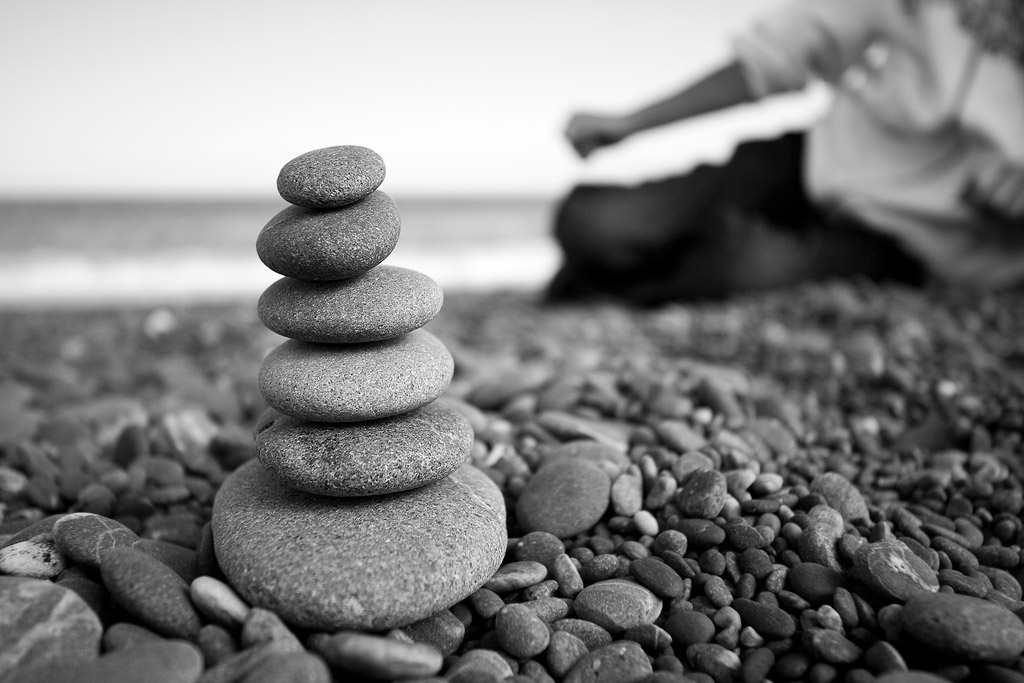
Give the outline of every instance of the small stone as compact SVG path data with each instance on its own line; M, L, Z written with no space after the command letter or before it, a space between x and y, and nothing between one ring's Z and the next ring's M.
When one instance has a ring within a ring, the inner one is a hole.
M483 586L496 593L507 593L534 585L545 579L548 571L544 565L533 561L520 561L503 564Z
M823 629L813 629L805 631L803 640L808 653L815 659L833 664L844 665L850 665L859 660L863 653L861 649L838 631Z
M611 483L607 474L598 465L580 458L565 457L555 460L541 467L527 483L516 504L516 520L526 532L545 531L561 539L569 538L589 529L601 519L608 507Z
M677 573L662 560L649 557L633 560L630 564L630 573L640 583L660 597L669 599L681 596L685 589L682 579Z
M129 547L119 547L107 551L101 560L100 569L104 584L116 602L146 626L166 636L192 639L202 625L200 618L189 598L189 587L182 578L163 563L138 549Z
M394 338L423 326L437 315L443 303L443 294L439 285L426 275L410 269L384 265L380 265L362 274L344 280L314 281L283 278L269 286L260 297L257 307L258 316L267 328L283 336L300 341L323 343L360 343Z
M536 612L521 604L509 604L496 614L494 627L498 642L505 651L517 658L530 658L538 655L548 648L550 637L547 624L537 616Z
M582 619L566 618L551 623L553 631L563 631L571 634L582 640L589 650L593 651L611 643L613 639L611 634L604 628L593 622Z
M800 558L807 562L814 563L825 566L837 572L842 570L837 554L837 540L830 526L819 523L811 523L800 535L797 544Z
M741 660L737 654L717 644L709 643L691 645L686 650L686 656L690 663L700 671L706 673L717 683L730 683L741 666Z
M444 661L440 651L430 645L419 643L406 643L377 635L348 631L341 631L329 635L319 634L310 639L311 649L323 657L332 668L354 673L358 673L385 680L432 676L441 670Z
M835 472L824 472L815 477L809 485L810 492L820 494L831 507L839 511L845 521L869 520L869 516L866 504L861 494L851 482L840 474Z
M243 649L262 644L273 640L278 644L277 652L301 652L303 648L302 644L291 630L285 625L277 614L263 608L253 607L248 611L245 621L242 625L240 636L240 643Z
M662 610L662 600L642 585L621 579L612 579L593 584L587 587L576 596L573 607L578 617L594 622L614 635L619 634L632 627L655 622Z
M193 603L200 612L213 621L228 627L236 627L244 623L249 614L250 608L230 586L215 578L208 576L199 576L190 584L190 596Z
M384 180L386 168L382 158L371 149L356 145L341 145L312 150L296 157L284 165L277 178L277 188L282 198L294 205L311 208L327 208L343 206L359 200L376 190Z
M378 190L358 202L339 208L319 210L291 206L283 210L270 219L258 236L256 244L257 255L267 267L281 275L298 279L320 281L345 279L365 272L378 265L391 253L398 241L401 229L401 220L397 206L387 194Z
M466 627L450 610L446 609L437 612L426 618L403 627L399 629L414 642L430 645L436 648L445 656L451 655L462 643L465 635Z
M723 543L727 537L723 528L719 526L709 519L682 519L677 522L674 528L685 535L689 545L701 549L715 547Z
M514 559L518 561L529 560L536 561L550 568L555 559L565 553L565 547L562 541L555 535L542 531L534 531L526 534L519 539L513 548Z
M649 659L637 643L630 641L618 641L589 652L580 658L564 679L564 683L601 683L605 681L614 681L618 683L638 683L654 672Z
M476 649L463 653L448 669L445 673L445 680L451 683L471 683L487 681L501 681L513 675L509 662L500 654L494 650L482 649Z
M60 518L53 524L53 535L55 544L62 554L72 562L94 568L98 567L105 552L115 547L133 547L141 541L140 537L124 525L112 519L89 513L71 513Z
M556 558L552 565L551 570L552 575L558 584L558 591L560 595L566 598L575 598L584 587L584 583L576 564L569 556L563 553Z
M200 629L195 641L202 651L206 668L212 668L236 654L239 650L238 645L233 635L225 628L217 624L206 624Z
M791 637L796 631L796 622L794 618L781 608L747 599L740 598L733 601L732 606L740 615L744 625L752 627L767 640L777 640Z
M998 662L1017 657L1024 651L1024 626L1019 617L1005 608L990 601L952 593L929 593L918 591L906 600L901 616L903 632L925 647L937 653L978 662Z
M281 412L299 420L326 422L350 422L378 419L403 413L435 401L448 387L454 371L453 359L442 342L425 330L415 330L398 338L365 344L337 345L314 344L290 340L273 350L264 360L259 373L260 391L269 404Z
M664 629L654 624L643 624L628 629L623 635L624 639L636 642L649 654L654 655L665 650L672 645L673 639L671 635Z
M542 597L525 601L523 604L532 610L545 622L550 623L566 617L569 611L569 601L565 599L554 597Z
M119 622L109 626L104 632L102 641L103 651L108 653L118 649L135 647L143 643L164 640L160 635L149 629L130 622Z
M293 652L275 653L267 658L244 678L243 683L280 683L284 681L291 683L331 683L332 679L331 672L323 659L307 652Z
M907 671L908 667L904 659L897 649L890 643L882 639L872 644L864 653L864 661L868 668L874 672L880 674L890 672Z
M719 515L725 503L727 492L726 478L719 470L700 470L689 475L676 494L676 504L683 516L692 518L713 519Z
M275 480L255 460L237 470L222 485L215 500L212 519L218 562L230 584L248 603L272 610L293 626L321 630L359 629L380 631L412 623L465 599L495 573L507 549L506 518L502 494L488 477L474 467L465 466L439 482L405 492L364 498L329 498L296 491ZM415 563L408 557L409 548L416 548Z
M937 574L904 544L897 540L884 540L863 545L855 553L853 571L857 578L883 596L903 602L920 592L935 593L939 586Z
M466 462L473 444L473 432L467 420L457 411L441 402L435 402L405 413L376 420L337 424L299 421L270 408L261 417L257 426L256 443L257 458L272 475L290 487L313 494L348 497L386 494L415 488L444 478Z
M577 662L589 651L583 641L570 633L562 631L555 631L551 635L546 654L547 668L558 679L564 678Z
M838 587L846 585L842 574L830 568L820 564L811 562L802 562L791 567L787 574L786 586L790 590L804 599L814 607L830 602Z
M11 680L30 680L51 668L73 670L98 656L103 630L98 616L75 592L45 580L17 577L0 577L0 644L0 672L15 672Z
M119 649L71 669L64 668L53 672L46 680L56 683L133 683L139 681L158 683L195 683L203 671L203 662L200 650L190 643L177 640L159 640L141 643L133 647Z
M643 481L638 468L631 466L628 470L616 478L611 488L611 504L615 514L627 517L631 517L642 509L643 501Z
M0 549L0 572L7 575L41 579L52 579L61 573L66 565L65 560L52 541L44 540L25 540Z
M689 609L679 609L671 614L664 624L665 629L674 641L683 651L691 645L701 643L709 643L715 635L716 628L711 618L700 612Z

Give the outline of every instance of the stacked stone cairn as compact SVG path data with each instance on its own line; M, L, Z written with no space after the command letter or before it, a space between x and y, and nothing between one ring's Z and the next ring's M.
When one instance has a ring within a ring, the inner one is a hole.
M380 155L362 146L337 146L305 153L284 165L277 182L281 196L292 204L271 219L257 238L257 252L267 267L284 276L264 291L257 308L262 323L288 340L267 355L259 373L259 387L269 407L256 424L256 459L239 468L219 489L212 520L217 561L232 586L254 605L272 610L295 627L321 631L353 630L378 631L410 624L456 604L480 587L500 565L506 549L505 507L499 488L467 462L474 438L469 422L442 398L452 378L455 363L442 342L421 328L439 312L443 295L437 283L419 272L381 264L394 248L400 233L400 215L392 198L378 189L386 170Z

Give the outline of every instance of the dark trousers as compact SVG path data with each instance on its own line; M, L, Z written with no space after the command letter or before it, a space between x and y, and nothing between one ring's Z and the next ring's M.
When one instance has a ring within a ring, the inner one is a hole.
M825 212L808 200L802 182L803 135L793 133L773 140L742 143L724 165L702 165L684 175L637 186L578 185L558 206L553 234L564 252L563 265L548 287L548 300L611 299L645 305L684 300L716 299L740 292L781 287L805 281L855 277L920 284L925 276L923 266L890 238L845 217Z

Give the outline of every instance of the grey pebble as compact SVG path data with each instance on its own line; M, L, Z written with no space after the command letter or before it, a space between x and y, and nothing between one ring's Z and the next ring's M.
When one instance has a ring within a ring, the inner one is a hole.
M386 167L380 155L368 148L356 145L340 145L313 150L297 156L284 165L277 178L277 188L282 198L294 205L313 208L326 208L346 205L365 197L380 186L386 174Z
M257 254L265 265L278 274L303 280L325 281L346 279L365 272L378 265L391 254L400 236L401 220L397 206L387 194L378 190L358 202L339 208L320 210L292 206L283 210L270 219L258 235L256 243Z
M440 286L428 276L410 269L381 264L362 274L342 280L317 282L285 277L270 285L262 294L257 305L258 316L267 328L283 336L300 341L323 343L359 343L393 338L419 328L434 318L441 309L443 296Z
M270 352L263 362L259 374L259 388L266 401L278 411L299 420L318 422L354 422L385 418L410 411L434 401L448 388L454 369L454 360L442 342L425 330L416 330L398 338L365 344L337 345L315 344L290 340Z

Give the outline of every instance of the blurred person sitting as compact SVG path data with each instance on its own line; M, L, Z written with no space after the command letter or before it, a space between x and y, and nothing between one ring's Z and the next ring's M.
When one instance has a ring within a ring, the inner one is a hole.
M833 99L828 113L807 131L739 144L725 165L702 165L683 175L637 185L578 185L559 203L553 232L563 251L563 264L546 291L549 301L607 298L648 305L669 301L718 298L735 293L790 285L804 281L856 277L921 285L931 278L977 287L1001 288L1024 279L1024 4L1016 0L798 0L759 20L735 38L733 61L666 98L622 116L580 112L570 119L565 135L581 158L644 130L805 87L818 78L832 86Z

